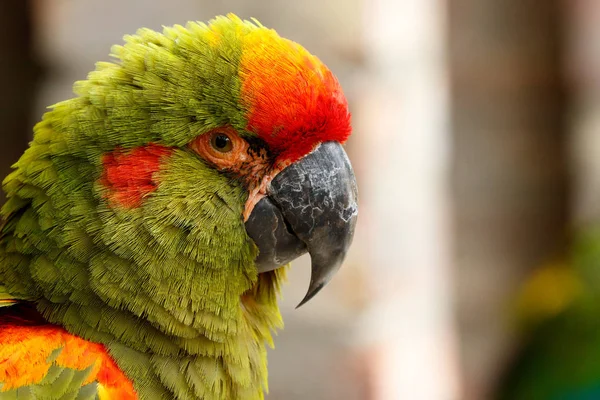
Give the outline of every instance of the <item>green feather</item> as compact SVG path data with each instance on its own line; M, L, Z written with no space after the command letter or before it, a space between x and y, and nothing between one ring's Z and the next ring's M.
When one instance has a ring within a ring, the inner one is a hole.
M0 392L0 400L20 400L24 399L39 400L91 400L97 398L97 387L96 383L91 383L86 385L82 385L91 371L91 367L83 370L77 370L66 368L53 364L42 381L36 384Z
M258 250L245 231L242 212L248 193L241 183L214 169L186 147L194 137L226 124L248 137L246 113L239 101L241 83L238 75L242 36L259 27L235 18L219 17L208 26L196 22L164 29L162 34L144 28L125 38L126 44L111 48L116 63L98 63L86 80L75 83L74 90L78 97L55 104L35 127L33 141L2 185L8 197L1 213L6 222L0 229L0 299L21 299L35 302L39 312L50 321L85 339L105 344L121 369L131 378L141 399L262 399L267 377L265 343L272 344L272 330L282 325L275 297L284 271L275 271L258 276L254 263ZM152 143L174 149L153 178L158 183L156 191L145 196L140 207L128 208L109 203L102 180L104 155L117 149L123 152ZM96 390L88 385L78 392L69 389L83 381L77 373L65 370L43 382L66 398L91 398ZM27 398L30 389L17 389L18 398Z

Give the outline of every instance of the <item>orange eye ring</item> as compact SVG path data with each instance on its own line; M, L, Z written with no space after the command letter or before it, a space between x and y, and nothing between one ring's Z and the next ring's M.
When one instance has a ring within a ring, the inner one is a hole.
M230 127L222 127L200 135L190 142L189 147L204 159L214 165L220 170L230 169L249 159L248 152L249 145L246 140L240 137L234 129Z

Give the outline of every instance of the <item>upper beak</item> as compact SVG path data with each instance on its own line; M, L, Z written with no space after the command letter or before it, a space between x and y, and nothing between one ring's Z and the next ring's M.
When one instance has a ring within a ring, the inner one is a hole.
M358 212L356 179L346 153L338 142L325 142L305 157L287 167L272 180L267 190L267 196L256 204L246 223L246 231L260 249L256 264L259 272L270 271L288 263L306 252L311 255L311 279L308 291L298 307L304 304L325 286L342 264L353 237Z

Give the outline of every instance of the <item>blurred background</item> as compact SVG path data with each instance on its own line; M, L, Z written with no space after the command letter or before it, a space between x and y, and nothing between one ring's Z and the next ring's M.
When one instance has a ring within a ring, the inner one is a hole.
M189 20L206 20L232 11L243 18L255 17L284 36L300 43L324 61L339 78L353 111L354 133L347 146L359 182L361 211L354 244L344 268L320 295L298 310L294 309L309 284L308 260L298 261L283 292L282 309L287 327L276 337L276 350L270 353L270 399L466 400L494 398L534 335L519 328L516 306L531 275L546 265L568 264L573 235L595 225L600 217L600 2L593 0L308 0L293 2L282 0L176 0L170 1L126 0L4 0L0 1L0 176L5 176L31 138L32 127L49 105L72 96L72 82L85 78L96 61L109 61L109 47L142 26L160 30L162 25L183 24ZM542 283L536 291L543 299L544 316L555 316L571 303L554 295L562 291Z

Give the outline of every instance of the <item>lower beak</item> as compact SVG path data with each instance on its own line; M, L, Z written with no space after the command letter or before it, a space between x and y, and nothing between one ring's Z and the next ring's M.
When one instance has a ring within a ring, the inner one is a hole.
M267 196L256 204L246 223L246 231L260 249L256 262L258 272L264 272L279 268L307 252L311 255L311 279L308 291L298 307L307 302L327 284L341 265L352 241L357 218L357 185L351 165L345 152L339 142L325 142L305 157L284 169L272 180L267 191Z

